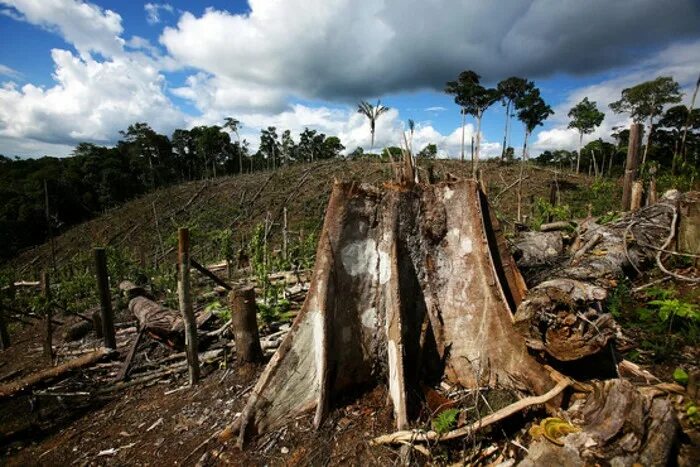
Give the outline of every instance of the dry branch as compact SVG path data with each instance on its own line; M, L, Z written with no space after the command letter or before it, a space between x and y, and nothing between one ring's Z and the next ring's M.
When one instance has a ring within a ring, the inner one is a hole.
M57 366L35 373L16 381L0 386L0 399L10 397L27 391L40 384L48 382L72 371L92 364L111 354L113 351L107 348L101 348L95 351Z
M410 430L398 431L394 433L377 437L370 442L371 445L391 444L409 442L447 441L470 435L479 430L506 418L530 406L544 404L556 397L572 383L569 379L562 379L551 389L544 394L539 396L533 396L527 397L486 416L475 422L467 426L456 429L444 434L440 434L432 430L427 432L423 432L416 430Z

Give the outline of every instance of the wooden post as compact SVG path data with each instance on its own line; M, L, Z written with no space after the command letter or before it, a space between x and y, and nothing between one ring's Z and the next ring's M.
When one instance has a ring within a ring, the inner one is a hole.
M5 311L2 307L2 305L0 302L0 350L5 350L10 347L11 343L10 337L7 328L7 324L5 318ZM8 293L10 301L14 300L14 279L11 279L8 288Z
M632 190L630 206L630 211L638 211L641 207L643 195L643 183L640 181L635 181L632 186Z
M229 295L229 298L233 332L236 345L236 351L239 362L246 363L254 363L262 361L263 355L260 343L257 323L255 293L253 286L234 289Z
M694 194L686 194L680 204L679 209L679 220L677 242L678 251L695 255L700 255L700 195ZM700 267L700 258L695 257L694 262L695 267Z
M52 308L50 302L51 298L49 273L43 270L41 277L41 283L42 295L44 299L46 307L44 311L45 315L44 317L45 323L45 336L43 347L45 356L52 362L54 355L52 345L53 328L52 317Z
M189 380L191 386L198 383L200 377L198 353L197 326L194 315L190 287L190 254L189 229L181 227L178 231L178 290L179 308L182 315L185 327L185 340L189 374Z
M646 205L648 206L653 204L657 202L657 190L656 179L653 174L649 182L647 195L646 200Z
M102 339L103 337L102 321L101 316L101 312L99 311L94 311L91 315L92 320L93 324L93 328L96 336L98 339Z
M106 249L102 248L95 248L94 252L98 290L100 301L100 307L102 327L102 333L104 341L104 347L112 349L117 349L116 340L111 302L111 297L107 267Z
M283 228L282 232L283 238L283 256L284 260L288 260L288 233L287 214L287 210L286 205L283 209Z
M639 154L641 145L642 131L642 124L635 123L630 126L629 140L623 186L622 207L624 211L630 211L632 195L632 186L637 174L637 170L639 163Z

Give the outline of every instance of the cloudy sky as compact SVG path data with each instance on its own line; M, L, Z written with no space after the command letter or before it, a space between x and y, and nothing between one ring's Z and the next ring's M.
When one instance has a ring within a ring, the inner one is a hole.
M626 118L609 113L606 104L618 99L622 88L662 75L672 75L689 92L700 71L700 0L379 0L171 0L164 4L125 0L0 0L0 153L9 156L68 155L79 141L110 145L129 124L144 120L161 133L202 124L219 124L229 115L243 121L243 136L256 146L260 127L272 125L298 133L306 126L339 136L347 147L370 146L367 122L354 111L359 100L381 101L393 109L378 122L376 146L397 145L407 118L417 122L415 147L435 142L443 153L457 156L460 138L458 108L441 89L463 69L475 69L489 86L512 74L534 80L556 113L534 136L535 150L576 147L577 135L566 129L568 109L586 95L606 111L606 121L590 138L608 138L613 126L626 123ZM499 103L488 110L482 127L485 153L499 154L505 115ZM512 145L522 145L522 128L515 122Z

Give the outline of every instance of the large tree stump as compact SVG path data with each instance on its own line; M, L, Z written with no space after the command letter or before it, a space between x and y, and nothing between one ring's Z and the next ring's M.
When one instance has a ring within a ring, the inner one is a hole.
M240 363L256 363L262 361L263 355L260 343L256 314L257 308L256 304L254 287L250 286L236 289L229 293L229 297L232 325L236 347L236 354Z
M315 409L314 425L319 426L329 405L348 388L386 380L398 429L407 426L409 415L408 392L418 392L419 382L445 379L465 387L496 386L526 393L542 394L555 385L548 372L529 355L523 338L513 329L511 313L522 299L524 285L475 180L424 186L410 183L387 186L383 191L369 186L337 183L333 188L317 250L315 269L307 299L284 342L266 367L253 390L239 421L239 445L248 433L265 431L282 425L300 413Z

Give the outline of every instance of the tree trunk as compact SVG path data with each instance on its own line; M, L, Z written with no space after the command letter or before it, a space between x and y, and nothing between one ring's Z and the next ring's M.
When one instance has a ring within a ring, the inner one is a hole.
M644 151L642 159L642 167L644 167L646 162L648 151L650 147L652 142L653 122L653 118L650 118L649 128L648 131L647 140Z
M461 145L461 159L463 163L465 160L465 133L466 117L466 113L464 109L464 108L461 109L462 117L462 124Z
M582 147L582 142L583 134L584 133L580 132L579 139L579 143L577 155L576 170L576 174L580 173L580 163Z
M322 424L327 402L348 390L378 381L387 381L397 428L407 425L412 402L407 395L417 390L420 380L446 380L470 389L486 385L542 395L555 384L547 371L528 354L522 337L513 330L511 313L523 297L522 280L508 253L500 229L475 180L426 186L406 183L381 190L353 184L336 184L332 192L316 256L315 271L304 306L283 343L261 375L239 420L239 445L249 432L273 430L303 412L316 409L315 426Z
M472 173L473 178L477 178L476 176L478 171L478 167L480 154L481 136L480 137L481 128L481 124L482 114L478 112L477 117L476 144L474 154L474 161Z
M507 101L506 108L506 117L505 121L504 134L502 150L501 160L505 162L505 156L507 148L507 142L508 124L510 116L510 101Z
M179 308L184 323L185 337L185 343L187 356L190 385L194 385L199 381L200 373L198 355L197 327L192 306L192 301L190 289L190 259L189 230L181 227L178 231L178 294Z
M628 212L620 220L600 226L591 219L580 226L580 240L574 244L568 254L542 257L541 263L547 266L529 274L529 284L533 286L515 314L515 327L525 336L528 347L534 350L543 352L556 362L579 362L584 358L603 353L608 356L608 344L617 333L617 326L611 316L603 308L609 290L613 289L621 278L654 264L657 248L661 246L669 234L675 205L680 194L671 192L668 197L663 198L657 203L634 212ZM516 241L516 249L526 249L533 241L531 236L544 236L552 233L531 234ZM533 263L538 254L543 249L530 249L529 262ZM578 370L595 366L579 364ZM605 357L604 362L611 364L609 357ZM525 268L531 264L519 263Z
M116 339L111 302L111 296L107 266L106 252L104 248L95 248L94 252L98 290L100 300L100 304L102 328L102 333L104 340L104 346L108 348L116 349Z
M52 306L51 301L50 280L48 272L43 271L41 277L42 296L45 302L44 321L45 328L43 349L44 355L49 361L53 361L54 355L52 344L53 340Z
M530 131L526 130L520 167L519 177L517 191L517 218L518 222L522 222L522 182L524 166L526 162L527 158L527 143Z
M257 320L256 316L257 310L254 287L238 288L229 293L229 297L232 325L236 347L236 354L239 362L244 363L260 363L263 359L263 355L260 343Z
M630 211L635 211L639 210L642 205L643 193L643 182L638 180L633 183L631 199L630 207Z
M622 209L626 211L630 209L631 198L632 194L632 187L633 183L636 178L639 161L639 151L641 143L641 137L642 129L641 124L633 123L630 128L629 142L625 168L623 186Z

